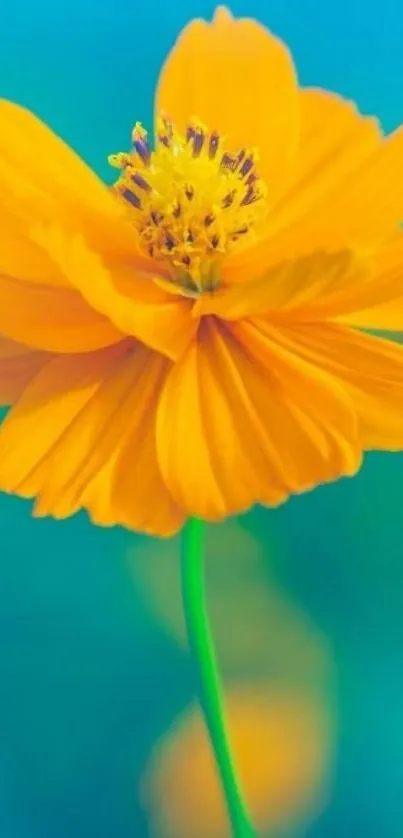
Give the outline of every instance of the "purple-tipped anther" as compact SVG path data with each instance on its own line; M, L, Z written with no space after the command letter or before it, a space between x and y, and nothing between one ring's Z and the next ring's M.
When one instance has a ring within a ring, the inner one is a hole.
M236 171L237 170L244 159L246 153L244 149L241 149L238 154L236 160L235 166L234 167L234 171Z
M240 170L240 175L242 178L249 174L249 173L253 167L254 163L253 157L248 157L243 163Z
M236 230L233 231L232 236L232 241L236 241L238 237L243 235L247 233L249 229L247 225L245 224L240 228Z
M193 139L193 157L198 157L202 150L204 144L205 136L202 130L199 128L195 130L195 135Z
M151 219L154 225L157 226L162 222L164 217L162 213L156 211L152 211L150 214Z
M221 165L224 169L225 168L233 169L236 164L236 158L226 152L225 152L222 157L221 161Z
M227 208L231 206L232 205L236 195L236 190L233 190L227 194L222 200L222 208Z
M217 132L213 131L210 136L209 145L208 155L210 159L215 159L219 146L220 138Z
M140 173L135 173L135 174L131 176L131 178L132 182L136 184L136 186L137 186L144 191L149 192L151 191L151 188L148 182L144 179Z
M165 117L161 117L160 127L164 129L159 131L158 135L158 139L161 144L170 149L173 133L173 126L171 121Z
M240 206L244 206L252 204L254 201L258 200L258 196L259 197L254 188L252 184L248 188L240 204Z
M176 241L174 237L169 233L167 233L165 237L165 239L164 244L168 251L171 251L176 245Z
M141 207L141 202L138 196L130 190L126 188L122 190L122 196L133 206L138 209L142 208Z
M149 165L151 156L151 152L146 136L134 138L133 144L134 148L141 159L145 165Z

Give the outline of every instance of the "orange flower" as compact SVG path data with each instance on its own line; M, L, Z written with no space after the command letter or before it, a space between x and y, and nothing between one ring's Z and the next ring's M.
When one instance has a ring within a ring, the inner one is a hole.
M197 19L187 26L163 67L156 94L155 151L140 123L134 127L132 151L110 158L119 171L114 189L108 189L67 146L29 112L4 100L0 106L0 183L1 205L0 283L0 395L3 403L15 403L0 431L0 488L27 497L37 497L36 513L65 517L84 507L99 524L115 523L161 535L175 533L189 514L215 521L259 503L275 506L291 495L358 470L364 449L403 449L403 349L389 340L369 335L366 330L397 330L403 328L403 234L398 231L403 217L403 131L384 137L376 121L360 115L353 105L325 91L299 88L290 55L284 45L253 20L236 20L219 8L211 24Z

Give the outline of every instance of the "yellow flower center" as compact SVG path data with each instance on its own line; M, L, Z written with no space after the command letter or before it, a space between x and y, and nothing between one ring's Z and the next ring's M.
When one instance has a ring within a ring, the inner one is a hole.
M252 236L257 222L267 213L266 187L256 170L257 152L242 149L232 152L226 150L222 139L216 131L208 131L197 119L189 123L185 136L181 135L167 118L161 117L157 124L156 149L151 151L145 129L137 122L132 134L133 146L131 152L109 156L109 162L122 171L113 188L124 200L131 211L131 217L138 234L141 249L155 260L164 260L169 274L169 280L191 296L214 289L219 284L221 259Z

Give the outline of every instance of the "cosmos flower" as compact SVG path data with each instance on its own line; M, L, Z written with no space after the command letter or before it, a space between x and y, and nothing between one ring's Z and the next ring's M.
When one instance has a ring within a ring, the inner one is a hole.
M111 156L117 179L110 189L33 114L5 100L0 105L0 185L1 207L0 278L0 393L2 404L14 404L0 430L0 489L36 500L35 514L65 517L85 507L95 522L124 526L166 536L178 530L188 515L217 521L258 503L274 507L291 495L356 472L366 449L403 449L403 349L386 334L403 328L403 238L399 226L403 216L403 130L384 136L376 120L362 116L352 104L324 90L299 88L291 56L283 44L255 21L234 18L220 7L211 23L196 19L185 28L162 69L155 95L155 136L136 122L129 151Z

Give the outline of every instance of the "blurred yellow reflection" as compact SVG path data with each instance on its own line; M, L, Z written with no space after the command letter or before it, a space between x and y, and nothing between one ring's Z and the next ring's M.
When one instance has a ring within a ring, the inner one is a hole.
M259 835L294 836L303 834L302 830L323 805L328 774L329 734L328 718L319 705L300 696L261 685L259 691L255 688L231 689L225 697L233 747L245 793ZM198 709L191 707L160 742L152 756L144 782L144 802L150 814L151 834L157 838L231 838L220 789L204 727Z
M276 838L298 838L305 834L306 824L320 813L333 766L336 723L333 656L325 636L276 579L273 558L277 547L263 544L238 522L207 529L206 572L209 611L226 692L227 706L234 746L252 811L261 836L267 834ZM187 709L158 743L145 772L144 792L153 838L226 838L229 834L221 794L199 710L195 706ZM160 625L187 651L187 646L180 588L180 539L167 542L149 541L145 549L133 548L129 556L133 578Z
M281 682L304 684L328 689L333 677L333 659L325 637L304 612L281 587L273 576L268 548L239 523L231 522L218 526L208 527L206 536L206 569L208 608L221 667L226 678L270 677ZM176 538L168 541L149 540L146 546L129 550L129 560L133 578L155 618L185 649L187 645L180 588L180 541ZM276 549L274 544L270 552Z

